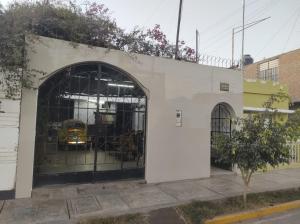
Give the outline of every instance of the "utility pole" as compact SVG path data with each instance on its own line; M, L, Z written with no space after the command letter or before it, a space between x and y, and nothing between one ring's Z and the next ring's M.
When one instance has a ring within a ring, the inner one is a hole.
M177 31L176 40L175 55L175 59L179 59L178 52L179 54L178 50L179 50L178 48L179 40L180 26L181 20L182 4L183 0L180 0L179 5L179 11L178 18Z
M232 68L234 65L234 38L235 30L234 29L236 28L233 28L232 31L232 53L231 62Z
M243 12L242 27L242 50L241 55L242 53L241 58L241 66L242 74L243 76L244 62L244 39L245 23L245 0L243 0Z
M197 29L196 30L196 63L200 62L199 61L199 33Z
M232 66L234 66L234 47L235 49L234 42L235 34L236 34L243 31L244 30L245 30L262 22L272 17L270 17L270 16L259 20L257 20L252 22L244 25L244 28L241 27L243 26L234 27L232 30L232 53L231 58L232 62Z

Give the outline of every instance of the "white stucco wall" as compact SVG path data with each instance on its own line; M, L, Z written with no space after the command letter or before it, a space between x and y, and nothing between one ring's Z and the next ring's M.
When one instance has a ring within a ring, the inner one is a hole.
M123 52L98 48L91 48L85 45L80 45L75 48L65 41L41 37L28 50L29 68L43 71L45 75L37 74L35 81L36 89L22 91L20 134L20 143L19 147L16 186L16 197L26 197L30 196L32 185L36 113L38 87L57 70L76 63L91 61L108 63L125 71L137 80L143 87L148 97L147 132L146 159L146 167L145 180L150 183L208 177L210 173L210 118L213 107L220 102L226 102L231 105L238 117L242 112L242 78L241 73L237 71L160 58L141 55L130 56ZM183 127L176 127L176 109L182 110L183 116ZM230 92L220 92L220 82L230 83Z
M0 85L0 191L9 191L15 188L16 169L17 157L17 153L19 134L19 127L20 105L20 99L17 95L16 99L7 99L5 96L5 85ZM0 73L0 79L4 78L2 73Z

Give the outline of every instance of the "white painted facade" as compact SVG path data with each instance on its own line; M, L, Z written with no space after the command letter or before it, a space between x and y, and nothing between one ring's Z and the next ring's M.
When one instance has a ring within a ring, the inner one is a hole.
M20 105L20 99L18 98L13 100L5 98L4 85L1 85L0 94L0 156L0 191L9 191L15 189L16 170L17 158L17 154L19 134L19 127ZM0 73L0 79L4 79L3 74Z
M0 171L0 191L14 187L17 198L30 197L32 188L35 136L38 87L53 74L61 69L74 64L85 62L98 62L110 64L126 72L141 85L147 96L147 114L145 179L147 183L152 183L209 177L210 173L210 125L211 113L215 105L222 102L229 104L237 116L241 116L243 106L242 102L243 86L242 76L240 71L166 59L141 55L129 55L124 52L80 45L75 48L68 42L44 37L40 37L33 43L29 42L28 54L29 68L45 72L42 74L37 74L34 80L35 89L22 89L20 121L20 134L17 138L19 107L11 105L11 115L1 116L1 141L5 138L2 134L12 132L12 140L6 139L7 143L1 144L0 166L6 168L5 172ZM182 111L182 126L176 127L176 110ZM229 84L229 92L220 91L220 82ZM16 157L18 155L17 166L17 174L15 179Z

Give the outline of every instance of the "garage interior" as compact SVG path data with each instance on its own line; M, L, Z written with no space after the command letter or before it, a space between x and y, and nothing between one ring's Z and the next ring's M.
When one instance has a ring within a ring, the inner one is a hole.
M52 184L74 182L88 182L100 180L108 180L128 178L144 178L145 168L145 157L147 98L141 87L126 73L112 66L100 63L87 63L70 66L55 73L39 87L35 145L34 185Z

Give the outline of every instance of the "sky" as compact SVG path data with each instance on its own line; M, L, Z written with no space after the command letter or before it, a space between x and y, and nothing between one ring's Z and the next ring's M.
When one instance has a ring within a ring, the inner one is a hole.
M245 31L245 54L250 54L256 61L296 49L300 47L300 0L246 0L246 5L245 18L246 24L270 16L271 18L246 30ZM225 58L231 58L232 34L232 28L242 25L242 0L183 0L183 6L180 35L180 40L184 40L189 45L195 48L195 32L197 28L200 33L200 43L199 52L203 54ZM131 30L136 26L147 28L154 27L155 24L159 24L171 42L175 43L177 24L179 0L95 0L109 8L112 16L120 27L126 30ZM235 34L235 59L239 59L241 55L241 33ZM2 5L6 5L11 0L0 0Z

